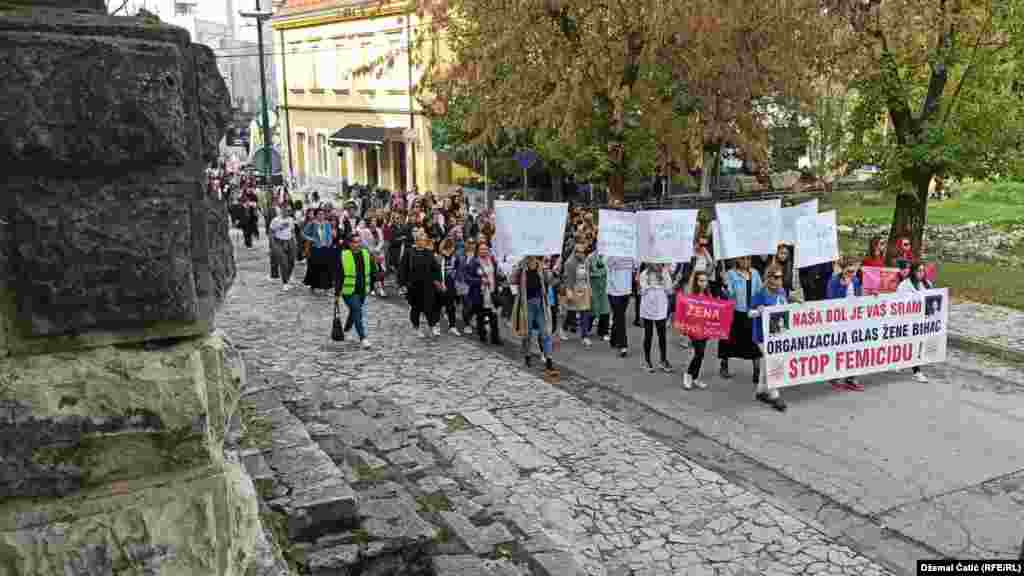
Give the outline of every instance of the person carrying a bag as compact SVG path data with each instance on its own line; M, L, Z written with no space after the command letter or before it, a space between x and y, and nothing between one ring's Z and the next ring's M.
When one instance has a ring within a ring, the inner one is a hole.
M589 348L591 344L589 336L593 318L590 312L591 308L592 292L590 284L589 263L586 243L581 241L576 244L574 253L565 263L564 284L566 288L566 305L567 309L575 312L578 318L579 334L585 347Z
M371 288L376 272L376 262L369 250L362 246L358 237L349 236L342 239L343 247L335 269L335 300L343 299L349 310L349 314L343 333L354 325L362 346L367 349L371 346L367 337L364 313L365 300Z

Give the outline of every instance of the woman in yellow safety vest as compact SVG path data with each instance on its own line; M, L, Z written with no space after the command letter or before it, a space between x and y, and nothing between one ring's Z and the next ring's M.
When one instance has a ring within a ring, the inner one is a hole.
M370 345L367 337L364 316L364 309L365 301L376 273L376 262L367 249L360 246L359 237L349 236L343 239L343 247L336 274L335 293L337 298L342 298L350 311L345 326L345 333L354 325L362 346L367 349ZM358 263L356 257L358 253Z

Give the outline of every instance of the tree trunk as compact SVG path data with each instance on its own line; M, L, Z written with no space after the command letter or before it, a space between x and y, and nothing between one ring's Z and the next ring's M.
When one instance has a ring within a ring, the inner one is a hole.
M911 180L904 181L903 188L897 198L892 224L890 230L886 254L887 265L893 266L898 256L896 245L897 238L910 237L914 255L920 259L922 255L924 229L926 222L928 194L928 188L933 174L918 175Z
M608 201L609 205L615 204L620 206L624 201L624 189L625 179L622 170L615 170L608 178Z
M717 145L713 146L705 146L703 150L702 173L700 193L700 197L712 197L713 193L713 185L717 185L719 167L719 163L721 155L721 147Z

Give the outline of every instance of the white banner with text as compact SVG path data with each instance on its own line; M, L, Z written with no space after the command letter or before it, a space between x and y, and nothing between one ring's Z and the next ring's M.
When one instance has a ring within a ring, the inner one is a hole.
M821 301L763 308L760 320L763 331L767 386L773 389L814 382L826 382L836 379L898 370L945 361L947 348L948 289L940 289Z

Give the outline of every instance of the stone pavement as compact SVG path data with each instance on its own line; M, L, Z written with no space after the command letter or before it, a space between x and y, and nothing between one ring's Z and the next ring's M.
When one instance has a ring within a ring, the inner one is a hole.
M238 277L217 323L244 355L251 371L242 401L247 452L242 454L269 507L270 527L290 562L314 574L340 573L341 566L359 567L363 574L429 574L427 564L438 574L547 574L553 576L577 574L887 574L887 569L827 536L820 526L794 518L771 496L744 488L687 458L668 444L540 379L537 374L469 339L452 337L423 341L409 330L406 307L371 299L368 309L371 350L329 341L331 298L311 296L305 288L282 294L278 282L268 279L265 247L238 251Z

